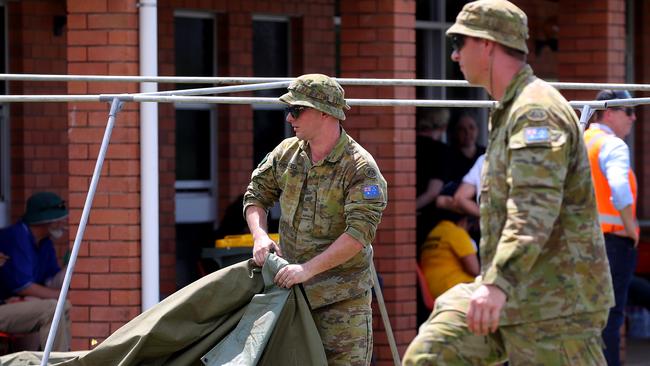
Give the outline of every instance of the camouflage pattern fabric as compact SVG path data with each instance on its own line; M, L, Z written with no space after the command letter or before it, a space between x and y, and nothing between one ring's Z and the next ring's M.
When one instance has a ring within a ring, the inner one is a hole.
M279 229L281 249L285 258L291 263L304 263L323 252L342 234L346 233L361 243L365 247L348 261L316 276L304 283L307 296L313 309L361 295L370 289L372 284L369 266L371 258L371 245L383 211L387 203L387 185L371 155L341 129L341 135L334 148L323 161L312 164L310 157L309 144L294 137L285 140L266 156L254 172L244 197L244 213L248 206L253 205L269 210L278 199L282 210Z
M527 16L522 10L509 1L503 0L481 0L471 2L466 4L458 15L455 24L447 30L446 35L457 34L491 40L507 47L516 49L528 55L528 49L526 43L528 36Z
M288 88L288 93L282 95L279 99L284 102L291 105L298 105L313 108L330 115L341 121L347 119L343 111L351 109L344 99L344 89L334 79L322 74L307 74L299 77L290 84Z
M614 303L611 277L603 237L598 224L598 216L587 153L574 111L556 89L534 76L530 67L526 65L514 78L491 116L488 148L482 174L482 189L480 207L481 227L482 283L496 285L507 294L507 301L499 324L506 325L535 321L609 309Z
M476 336L467 329L465 316L471 294L480 284L476 282L471 284L460 284L441 296L436 303L436 308L429 319L421 327L417 337L409 346L402 361L405 366L438 365L492 365L508 361L510 365L537 365L542 366L551 365L583 366L606 365L601 349L600 331L607 319L607 310L510 326L501 326L498 331L487 336ZM458 310L442 310L438 303L454 303Z
M329 366L339 365L344 366L364 366L370 364L373 347L372 326L371 293L368 291L360 296L323 307L312 312L313 318L322 340Z

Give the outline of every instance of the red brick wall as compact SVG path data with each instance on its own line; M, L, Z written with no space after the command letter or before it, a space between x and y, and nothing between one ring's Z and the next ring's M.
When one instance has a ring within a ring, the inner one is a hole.
M529 32L529 39L527 43L529 48L528 61L533 68L537 76L546 80L557 80L557 51L553 51L547 43L552 37L557 37L558 23L558 15L560 7L558 1L554 0L523 0L515 2L526 14L528 18ZM544 46L537 48L538 44L544 44Z
M139 137L138 104L128 103L118 114L86 231L75 270L69 297L73 305L72 316L72 349L89 349L91 339L101 340L140 313L140 236ZM68 18L68 63L66 72L70 74L91 74L138 75L138 21L136 0L115 1L111 0L67 0ZM72 223L79 222L108 117L109 107L108 103L68 103L68 137L70 210ZM74 82L68 85L68 94L88 94L134 92L139 91L137 83L96 83ZM76 233L77 225L70 225L71 232Z
M62 103L15 103L10 105L11 147L11 220L16 220L24 213L25 201L32 193L45 190L55 192L67 200L68 194L67 174L68 170L66 145L68 140L66 117L66 105ZM10 73L46 73L58 74L66 72L65 54L66 34L53 35L53 15L65 15L65 7L61 2L31 0L8 3L9 64L8 69ZM10 82L8 94L66 94L65 83L42 82ZM59 256L65 251L66 243L62 243L58 248Z
M563 81L594 82L625 82L624 52L625 48L625 0L598 0L590 1L588 6L582 1L571 0L562 2L559 18L559 40L558 71L559 78ZM595 92L591 91L567 91L562 93L569 99L583 100L588 99L593 99Z
M374 156L389 186L389 204L383 216L374 246L376 267L384 281L383 285L387 308L400 353L404 352L406 347L416 334L415 221L415 109L411 107L354 107L347 113L348 118L344 123L345 129ZM403 0L341 2L341 77L386 78L415 78L415 1ZM410 87L346 87L346 98L415 98L415 89ZM390 364L392 360L383 326L377 314L374 322L375 336L375 352L380 364Z

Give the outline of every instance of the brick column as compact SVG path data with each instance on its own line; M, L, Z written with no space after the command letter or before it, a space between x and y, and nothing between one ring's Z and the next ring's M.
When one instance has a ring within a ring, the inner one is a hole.
M62 103L14 103L10 105L11 149L11 223L24 214L26 199L33 193L39 191L52 191L67 199L67 138L66 105ZM41 0L24 1L7 3L8 20L9 72L23 73L61 74L66 72L65 56L66 46L66 32L54 32L52 22L53 16L65 16L65 4ZM65 82L10 82L8 94L20 95L25 94L66 94ZM60 257L68 243L62 243L56 247Z
M72 349L90 349L93 339L101 341L122 325L140 313L140 236L139 137L138 104L129 103L119 112L86 231L75 270L69 298L73 304L72 317ZM67 0L68 74L95 74L138 75L138 14L135 0L92 0L78 1ZM105 103L68 103L69 162L70 228L71 236L75 235L108 118L109 106ZM76 82L68 84L68 94L86 94L138 92L138 83L93 83Z
M389 186L389 202L381 223L374 246L376 267L383 280L383 289L391 322L401 354L416 334L415 222L415 109L411 107L353 107L344 123L346 130L374 156ZM341 77L384 78L415 78L415 0L380 0L376 1L341 1ZM369 87L346 87L346 98L415 98L415 89L411 87ZM380 364L391 364L392 360L383 326L375 310L375 352Z
M619 83L625 81L625 0L606 0L590 1L587 7L583 1L572 0L562 2L562 10L559 15L559 29L558 76L560 81L593 82L614 82ZM562 91L567 99L593 99L596 93L592 91Z

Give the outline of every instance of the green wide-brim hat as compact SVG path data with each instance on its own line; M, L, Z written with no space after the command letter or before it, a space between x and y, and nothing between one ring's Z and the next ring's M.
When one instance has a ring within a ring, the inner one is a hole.
M527 16L522 10L510 2L505 0L481 0L467 3L458 15L455 24L450 27L446 32L447 35L459 34L472 37L487 39L528 54L528 48L526 42L528 38L528 33Z
M337 81L323 74L307 74L299 77L292 82L288 88L288 92L279 98L281 101L290 105L295 105L313 108L336 118L341 121L346 119L344 111L351 109L345 100L344 94L344 90Z
M28 224L42 224L57 221L68 216L68 211L64 200L54 193L50 192L40 192L33 195L27 200L25 213L23 217L23 221Z

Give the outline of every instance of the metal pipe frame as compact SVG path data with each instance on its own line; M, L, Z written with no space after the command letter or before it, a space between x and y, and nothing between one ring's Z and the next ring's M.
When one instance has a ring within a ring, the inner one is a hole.
M88 75L60 75L38 74L0 74L0 80L17 81L51 81L70 82L74 81L89 82L142 82L173 83L226 84L246 84L255 83L290 82L295 78L277 77L206 77L136 76ZM411 79L382 79L360 78L333 78L343 85L388 86L414 86L437 87L480 87L470 84L464 80ZM588 90L614 89L619 90L650 91L650 84L601 83L552 82L548 83L559 89Z
M21 103L40 102L112 102L108 120L79 225L49 334L41 362L41 366L47 365L67 296L69 287L102 169L117 114L125 102L193 103L238 104L283 104L278 98L232 97L208 97L194 95L227 93L245 91L285 88L293 78L192 78L61 75L40 75L0 74L0 80L77 81L153 82L181 83L254 84L234 86L202 88L145 93L86 95L14 95L0 96L0 102L17 102ZM348 104L356 106L393 106L493 108L497 102L493 101L429 100L384 99L347 99ZM337 79L342 85L411 86L453 86L466 87L473 86L465 81L421 80L407 79ZM583 129L594 110L614 107L650 104L650 98L631 98L605 101L575 101L569 102L573 108L582 110L580 122ZM554 83L554 86L575 89L621 89L650 91L650 85L639 84ZM398 364L399 358L393 360Z

